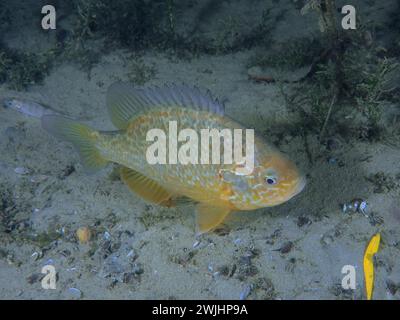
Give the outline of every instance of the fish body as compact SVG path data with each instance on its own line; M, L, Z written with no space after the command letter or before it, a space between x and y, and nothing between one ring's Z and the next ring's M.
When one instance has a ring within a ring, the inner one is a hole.
M17 111L28 116L36 118L40 118L46 115L62 115L62 113L56 111L48 107L42 105L33 101L26 100L22 99L11 98L3 99L3 104L4 108L12 109Z
M172 108L168 110L155 110L139 116L132 121L124 133L114 135L95 133L97 136L95 144L102 157L112 162L118 163L141 173L147 177L151 177L154 181L178 195L183 195L202 203L206 202L215 206L227 206L236 210L250 210L279 204L286 201L288 191L284 188L264 190L265 193L271 193L267 203L263 202L264 197L260 194L250 192L251 188L255 187L259 182L256 173L246 176L235 175L236 164L199 164L159 164L149 165L145 155L150 143L146 139L146 133L153 128L162 128L167 133L169 129L169 123L175 121L179 124L177 128L178 132L186 128L192 128L199 133L202 128L215 128L219 130L228 129L239 129L243 127L234 121L214 114L190 109ZM286 162L287 169L293 171L286 174L296 176L296 170L294 166L289 166L289 162L273 148L262 141L258 139L255 144L256 160L255 171L265 169L259 166L263 160L269 161L271 167L280 165L280 162Z
M248 174L238 174L237 168L244 165L234 161L230 163L205 164L197 163L162 163L150 164L147 157L149 145L147 137L150 130L156 128L171 134L171 123L176 123L175 134L186 128L191 128L196 132L206 129L229 130L244 129L242 125L224 115L223 106L208 94L203 94L197 89L183 86L143 89L137 89L125 84L112 85L107 95L107 103L112 121L120 130L112 133L93 130L83 125L61 117L47 116L42 119L43 127L57 136L70 141L76 145L86 166L94 172L110 162L121 164L121 177L130 189L149 201L166 206L174 206L181 197L189 198L197 203L197 216L198 232L202 233L211 230L221 223L228 214L233 211L249 210L281 204L294 196L304 188L305 180L294 164L273 147L258 137L254 138L254 169ZM200 152L207 148L211 155L211 144L205 147L201 146Z

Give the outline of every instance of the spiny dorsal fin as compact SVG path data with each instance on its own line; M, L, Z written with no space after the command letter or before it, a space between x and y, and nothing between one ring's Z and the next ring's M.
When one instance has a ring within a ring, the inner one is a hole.
M129 187L129 189L137 194L147 201L163 206L170 207L174 205L172 199L173 195L153 180L148 178L140 173L136 171L126 167L121 166L120 172L121 176L121 180Z
M203 93L196 87L191 87L184 84L180 85L172 84L161 87L143 88L136 88L129 83L121 82L116 82L108 88L107 97L107 105L111 120L116 127L123 130L127 128L129 121L134 117L145 110L156 107L174 107L198 109L222 115L224 114L224 105L212 97L209 91Z
M196 217L197 227L196 231L197 235L207 232L213 229L223 222L227 215L231 212L230 208L219 207L215 207L202 203L200 203L197 207Z

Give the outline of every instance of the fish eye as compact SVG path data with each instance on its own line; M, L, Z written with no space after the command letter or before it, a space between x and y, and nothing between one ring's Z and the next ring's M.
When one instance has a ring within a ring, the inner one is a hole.
M274 185L278 182L277 181L276 177L272 176L268 176L266 177L265 178L265 182L270 185Z

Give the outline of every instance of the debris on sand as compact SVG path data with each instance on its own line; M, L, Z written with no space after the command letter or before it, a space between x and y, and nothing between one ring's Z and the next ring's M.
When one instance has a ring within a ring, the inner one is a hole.
M76 236L79 242L79 243L84 244L88 243L90 241L91 237L91 230L87 227L79 227L76 232Z
M250 294L252 289L252 285L250 284L249 284L244 287L244 288L240 293L239 298L240 300L244 300L247 299L247 298Z
M79 289L75 288L71 287L73 288L68 288L66 292L68 298L73 299L81 299L83 295L81 291Z
M29 169L28 169L24 167L16 167L14 170L15 173L21 175L26 175L30 173Z
M294 244L292 243L294 242L289 241L285 242L279 249L272 250L274 251L278 251L282 254L286 254L290 252L292 249Z
M366 210L368 205L366 201L360 198L356 198L347 203L345 203L342 205L342 209L343 213L349 213L347 212L354 213L361 213L365 215L366 215Z

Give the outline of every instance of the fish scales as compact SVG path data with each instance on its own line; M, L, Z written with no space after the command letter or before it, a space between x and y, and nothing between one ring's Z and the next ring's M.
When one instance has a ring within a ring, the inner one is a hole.
M209 113L201 112L189 109L172 109L168 110L160 110L152 111L133 120L124 134L112 136L100 134L98 141L96 144L104 157L109 160L139 171L146 176L153 177L159 184L179 191L181 194L189 196L194 193L190 189L194 186L205 189L202 194L208 198L215 196L215 192L219 190L222 186L222 180L216 180L221 169L233 170L235 165L219 164L202 165L200 164L181 164L149 165L145 155L149 144L146 140L146 135L148 131L154 128L158 128L168 132L168 127L169 121L177 121L178 124L177 131L187 128L191 128L198 132L202 129L207 128L225 129L229 124L232 129L237 128L241 128L240 124L236 124L232 121L227 121L218 116L210 117ZM208 153L211 155L211 145Z
M150 143L146 138L149 131L153 129L160 129L165 133L167 150L171 123L176 123L176 133L188 128L198 133L200 149L195 160L200 161L202 152L207 151L211 157L213 144L206 145L202 150L201 129L231 130L236 129L246 130L242 125L224 115L224 107L208 93L202 94L200 90L182 85L176 85L144 89L135 88L128 84L117 83L111 86L107 94L107 103L112 121L119 130L113 133L97 131L68 119L55 116L45 116L42 120L43 127L58 137L72 142L77 148L87 168L94 171L100 169L110 162L118 163L121 167L121 177L130 189L148 201L167 206L174 206L180 197L187 197L198 203L196 217L198 233L208 232L220 224L230 212L251 210L278 205L287 201L299 193L305 185L305 179L296 166L273 146L257 136L254 137L254 145L253 168L249 174L239 174L236 168L243 167L243 163L231 163L207 164L184 164L180 163L150 164L146 156ZM176 146L176 151L187 142L183 141ZM219 152L223 161L223 148ZM246 150L243 143L242 154ZM166 160L169 159L168 149Z

